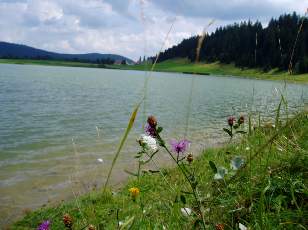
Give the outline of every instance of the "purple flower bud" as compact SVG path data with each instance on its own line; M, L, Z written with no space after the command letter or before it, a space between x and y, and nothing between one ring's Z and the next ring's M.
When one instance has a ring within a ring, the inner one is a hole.
M148 124L146 124L144 130L147 135L154 137L156 137L156 128L152 126L151 126Z
M235 121L235 117L231 116L228 118L228 122L229 126L233 127L231 126L233 126Z
M244 115L240 116L239 120L239 124L243 124L245 120L244 116L242 116Z

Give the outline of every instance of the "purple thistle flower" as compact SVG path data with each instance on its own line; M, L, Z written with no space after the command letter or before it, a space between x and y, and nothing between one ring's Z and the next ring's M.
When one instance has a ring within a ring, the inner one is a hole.
M156 128L152 126L151 126L148 124L146 124L144 130L147 135L154 137L156 137Z
M43 221L38 227L37 230L49 230L50 225L50 221L49 220L45 220L47 221Z
M179 154L179 153L183 153L188 149L191 142L185 139L179 141L173 140L170 141L170 142L172 150L173 151Z

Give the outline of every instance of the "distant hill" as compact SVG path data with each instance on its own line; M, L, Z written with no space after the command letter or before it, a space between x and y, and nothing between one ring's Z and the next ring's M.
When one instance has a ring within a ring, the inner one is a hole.
M126 57L120 55L112 54L89 53L85 54L65 54L53 52L46 51L41 49L39 49L24 45L5 42L0 42L0 58L6 58L10 59L14 58L19 59L39 59L64 60L71 61L92 62L96 62L99 58L99 60L104 59L110 59L116 62L120 62L124 60L129 64L134 63L134 61Z

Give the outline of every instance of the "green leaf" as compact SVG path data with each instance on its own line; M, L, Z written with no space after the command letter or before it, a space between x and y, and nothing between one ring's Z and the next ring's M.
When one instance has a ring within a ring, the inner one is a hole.
M232 133L231 130L227 129L228 128L223 128L223 132L224 131L231 137L232 137Z
M193 192L181 191L182 193L187 194L193 195Z
M227 169L223 167L219 167L217 170L217 172L214 176L214 179L217 180L224 179L224 177L228 172L228 170Z
M235 132L237 133L235 134L246 134L247 132L246 131L239 130Z
M127 226L129 229L129 225L133 222L135 217L134 216L132 217L123 223L123 224L120 228L120 230L122 230L126 228Z
M158 132L156 133L161 133L163 131L163 127L158 127L156 131Z
M159 173L161 171L157 170L149 170L150 173Z
M239 124L236 124L232 127L235 129L239 128Z
M237 170L242 167L243 163L244 165L244 160L241 156L237 156L235 157L231 160L230 167L231 165L231 169L236 170Z
M181 193L180 198L181 202L184 204L186 204L186 199L184 195L182 194Z
M209 161L209 164L211 168L214 173L217 173L217 168L214 162L213 161Z

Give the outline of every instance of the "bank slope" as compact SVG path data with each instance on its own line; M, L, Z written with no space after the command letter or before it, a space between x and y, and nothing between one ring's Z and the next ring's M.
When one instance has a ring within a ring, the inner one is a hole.
M220 148L207 150L188 167L192 167L198 180L198 192L203 208L206 224L211 229L238 229L240 224L253 229L305 229L308 223L308 190L307 186L308 178L308 120L307 113L300 113L285 123L277 122L275 127L267 124L257 126L238 140ZM138 180L133 178L121 189L117 191L95 191L69 202L64 202L54 207L45 208L28 214L21 220L15 223L10 229L35 229L43 220L51 220L51 229L64 229L63 216L67 214L72 220L72 229L115 229L192 229L199 226L199 215L193 198L189 191L187 183L176 168L172 169L163 169L158 173L146 173ZM210 161L214 163L216 168L223 167L229 171L222 180L214 180L213 167L209 166ZM230 168L230 161L237 157L243 159L245 163L236 172ZM134 202L128 190L132 187L140 188L140 194ZM183 212L183 208L188 208L189 213Z

